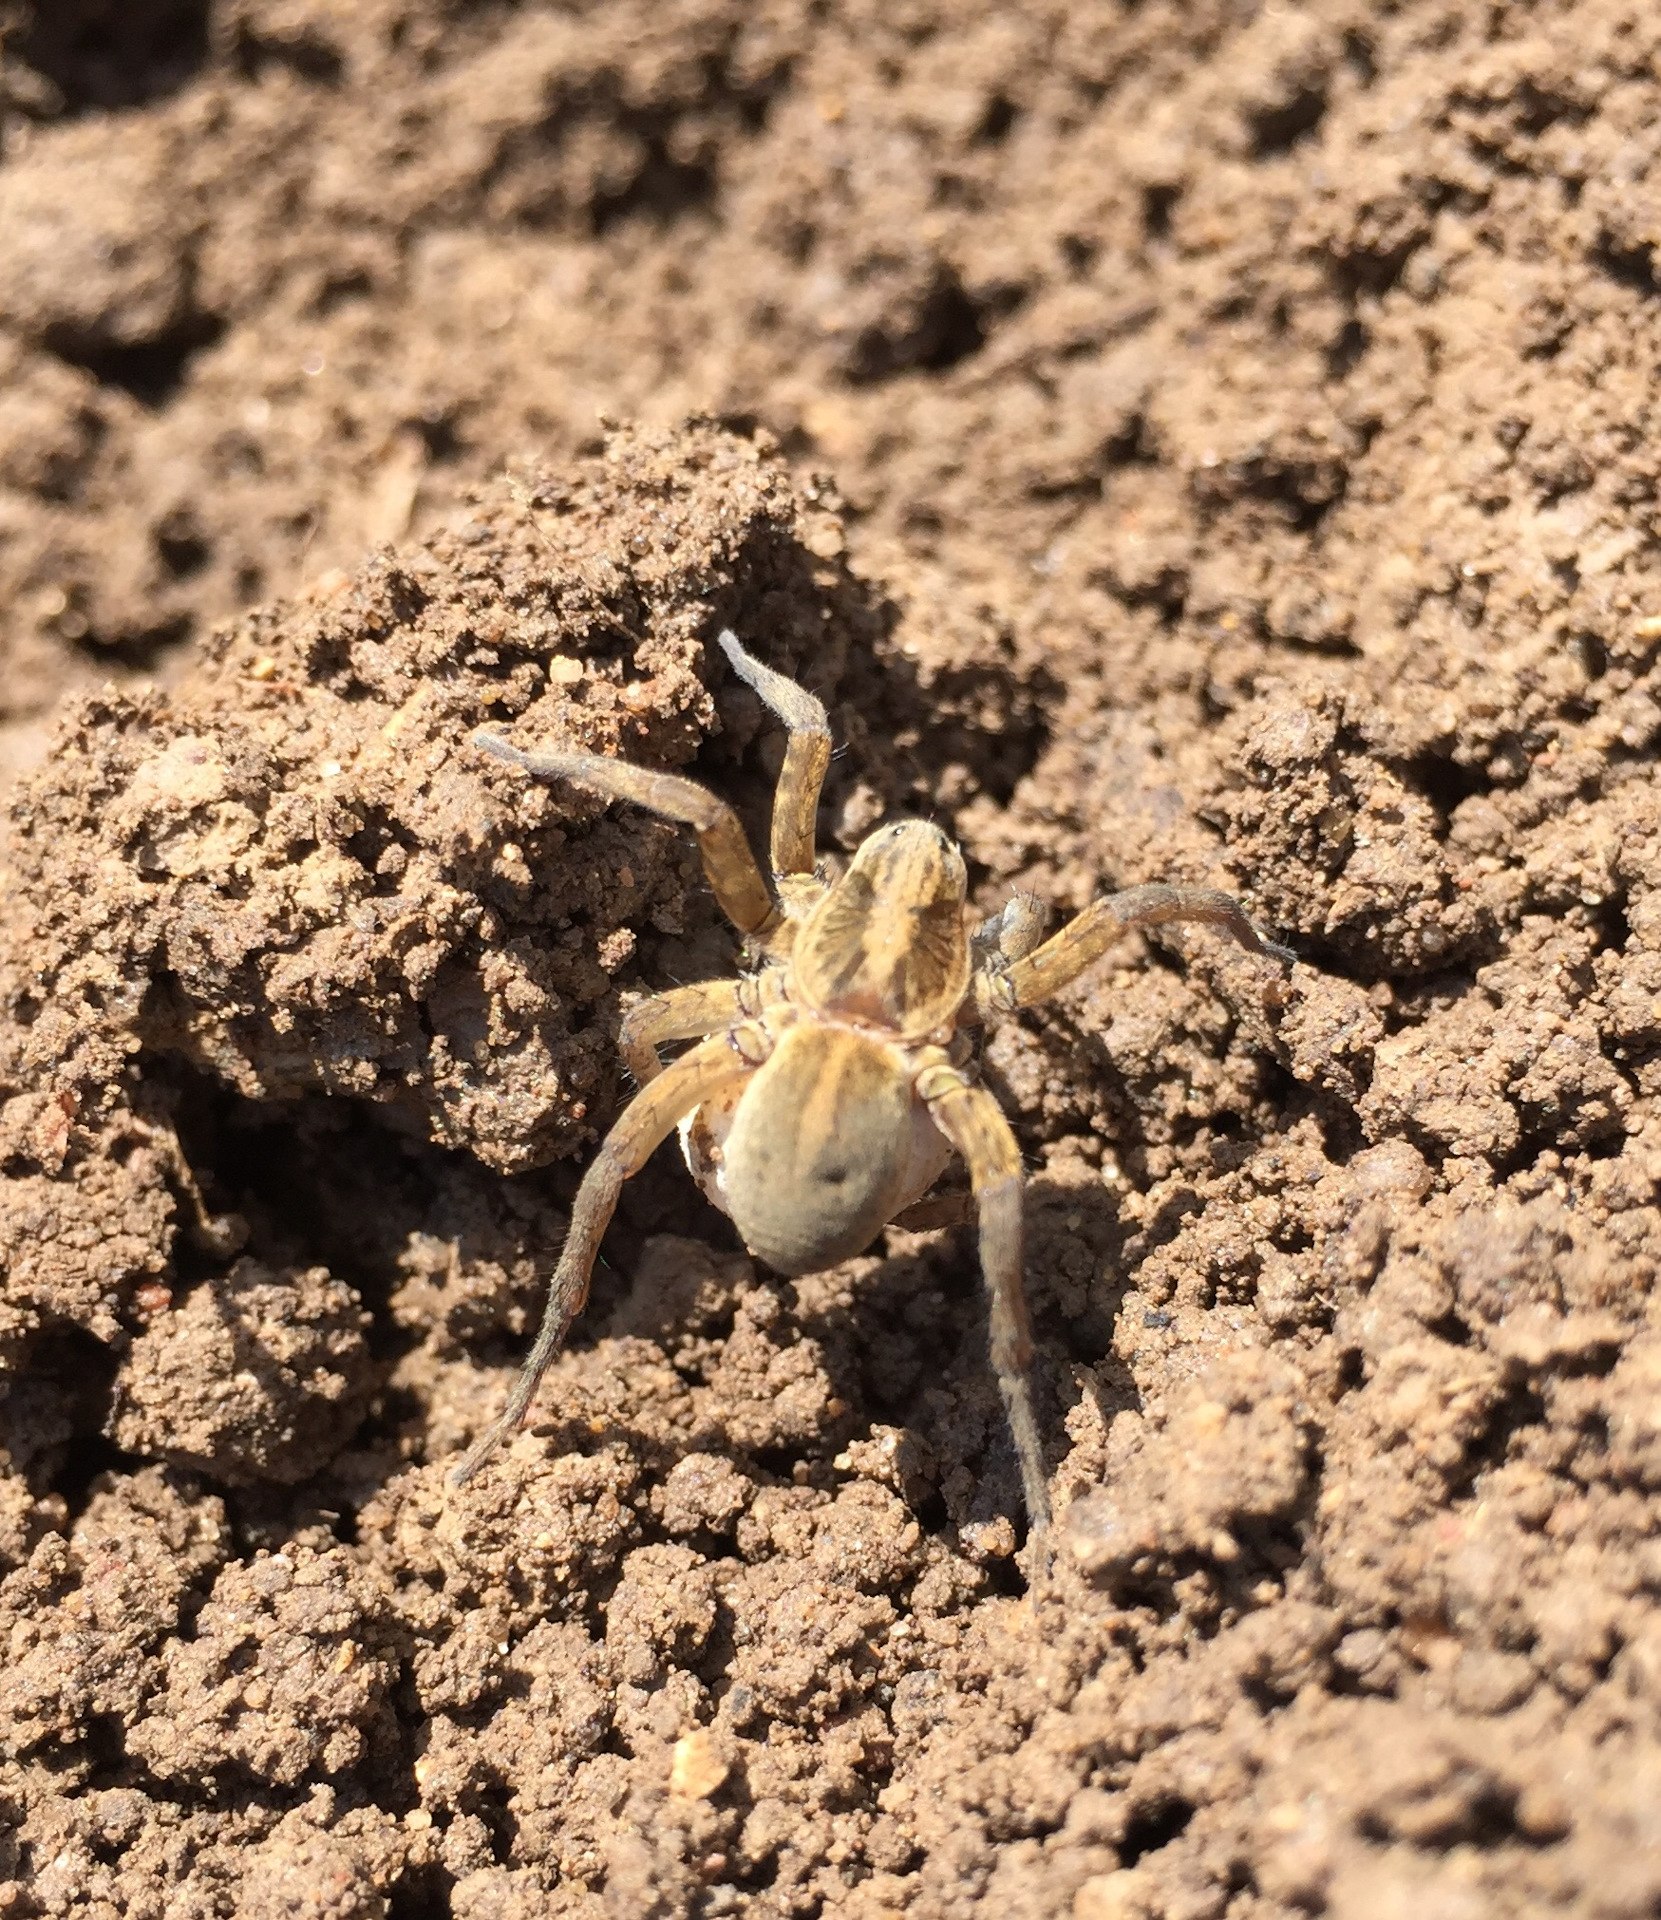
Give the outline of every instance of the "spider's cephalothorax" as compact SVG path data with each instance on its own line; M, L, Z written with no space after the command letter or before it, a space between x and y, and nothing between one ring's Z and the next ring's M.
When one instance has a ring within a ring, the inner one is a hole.
M1022 1283L1021 1154L1004 1113L971 1071L970 1031L1055 993L1129 929L1189 920L1216 924L1249 949L1288 963L1293 956L1263 939L1231 895L1201 887L1139 886L1099 900L1046 940L1047 911L1023 894L976 929L971 927L963 856L940 829L914 820L882 826L864 841L838 879L818 877L813 828L832 741L823 704L792 681L758 663L725 631L718 641L737 675L788 725L788 741L774 803L768 880L731 809L694 782L589 754L524 752L487 730L473 736L480 747L533 775L558 778L692 826L718 903L745 937L756 968L742 977L676 988L629 1008L620 1047L641 1089L612 1129L580 1186L538 1338L505 1410L453 1476L464 1483L527 1413L541 1379L586 1297L593 1263L622 1185L677 1126L691 1170L757 1257L787 1276L818 1272L858 1253L923 1199L955 1152L966 1162L979 1218L981 1259L990 1299L990 1352L1012 1430L1034 1534L1049 1523L1048 1483L1028 1379L1031 1341ZM657 1048L684 1039L699 1042L666 1067Z

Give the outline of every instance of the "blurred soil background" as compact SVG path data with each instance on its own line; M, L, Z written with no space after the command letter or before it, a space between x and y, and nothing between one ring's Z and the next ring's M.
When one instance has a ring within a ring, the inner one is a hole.
M12 830L0 934L0 1913L156 1920L530 1920L537 1915L1459 1920L1527 1911L1635 1920L1661 1910L1661 797L1655 779L1661 639L1661 13L1639 0L1042 3L4 0L0 8L0 728ZM1073 910L1106 886L1174 876L1233 887L1302 957L1291 981L1198 933L1130 944L987 1051L1031 1168L1029 1278L1062 1537L1055 1582L1031 1596L969 1233L891 1234L864 1259L790 1285L756 1269L667 1152L626 1193L587 1315L528 1432L465 1494L443 1472L502 1402L584 1162L625 1096L614 1043L622 995L730 970L735 954L679 833L515 778L466 747L478 721L696 773L762 823L780 741L711 644L721 624L826 697L841 741L820 824L833 851L901 808L951 826L989 911L1017 884Z

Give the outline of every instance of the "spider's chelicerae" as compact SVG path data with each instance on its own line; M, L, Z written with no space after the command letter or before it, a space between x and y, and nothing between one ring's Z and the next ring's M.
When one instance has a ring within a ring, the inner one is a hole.
M504 1411L453 1475L463 1484L527 1414L541 1380L587 1296L593 1264L623 1184L678 1125L690 1169L709 1198L732 1218L749 1252L788 1277L822 1271L864 1250L888 1223L906 1225L955 1152L966 1162L978 1211L981 1262L990 1300L990 1353L1012 1431L1033 1533L1049 1524L1048 1484L1029 1382L1031 1338L1022 1280L1022 1161L1009 1121L973 1071L974 1031L1055 994L1128 930L1185 921L1212 923L1250 950L1290 963L1291 953L1265 940L1229 894L1194 886L1142 885L1100 899L1048 939L1043 906L1023 894L976 928L970 918L964 857L936 825L897 820L866 837L839 878L826 878L816 861L815 816L832 744L824 705L799 685L751 658L728 631L718 641L735 672L789 728L771 819L771 879L761 870L733 810L694 782L586 753L524 752L488 730L474 734L477 745L531 775L559 779L693 827L716 900L745 939L752 968L738 978L676 987L628 1009L620 1049L639 1086L581 1183L537 1340ZM688 1039L698 1043L665 1067L657 1048Z

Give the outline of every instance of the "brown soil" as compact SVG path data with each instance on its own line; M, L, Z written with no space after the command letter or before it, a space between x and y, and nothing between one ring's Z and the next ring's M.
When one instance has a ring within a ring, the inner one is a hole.
M22 1916L849 1916L1447 1920L1545 1910L1617 1920L1661 1912L1661 516L1661 12L1639 0L855 4L722 0L561 8L432 0L15 0L0 9L0 712L16 824L1 928L0 1913ZM761 821L779 740L710 644L722 623L826 695L840 739L821 829L845 848L890 807L951 823L989 908L1019 883L1070 909L1108 884L1174 876L1232 886L1302 957L1291 982L1202 935L1128 946L988 1050L1032 1169L1029 1276L1063 1545L1053 1584L1029 1595L970 1234L891 1235L867 1258L790 1285L757 1270L667 1153L628 1189L587 1316L528 1433L461 1495L443 1473L502 1400L583 1163L622 1096L614 1032L627 992L730 970L734 954L680 834L508 776L465 744L481 718L699 773Z

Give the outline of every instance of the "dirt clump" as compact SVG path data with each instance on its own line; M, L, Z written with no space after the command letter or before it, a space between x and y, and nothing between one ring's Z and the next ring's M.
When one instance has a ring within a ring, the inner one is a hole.
M0 928L0 1900L21 1915L1021 1915L1123 1920L1551 1912L1637 1920L1661 1900L1661 871L1656 236L1645 222L1661 28L1635 5L982 7L540 7L95 0L0 9L0 734L12 820ZM949 825L987 911L1020 885L1071 911L1107 885L1175 878L1230 887L1301 956L1289 981L1200 933L1131 944L985 1048L1030 1167L1028 1269L1059 1527L1056 1572L1032 1592L969 1234L896 1232L835 1272L783 1284L752 1262L667 1153L626 1189L587 1312L527 1431L464 1491L445 1472L502 1404L587 1155L626 1095L614 1041L626 994L731 971L736 955L681 832L509 772L468 745L477 724L693 773L762 827L781 742L713 644L722 626L825 697L839 742L819 826L834 851L899 809Z
M131 1453L159 1457L228 1482L305 1480L338 1452L363 1415L370 1368L363 1332L365 1315L352 1290L321 1269L275 1273L247 1259L156 1312L133 1338L117 1371L109 1431L116 1444Z

